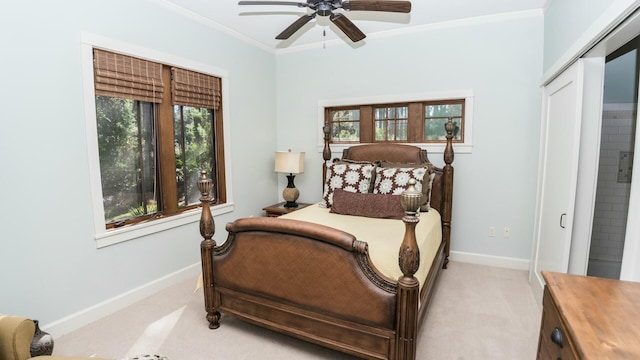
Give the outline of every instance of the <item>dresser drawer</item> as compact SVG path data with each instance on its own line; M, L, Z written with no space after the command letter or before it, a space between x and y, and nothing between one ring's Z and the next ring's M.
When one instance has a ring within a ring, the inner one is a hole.
M557 309L550 294L546 288L543 299L543 311L538 350L538 360L545 360L549 359L554 360L572 360L577 358L574 353L571 339L562 322Z

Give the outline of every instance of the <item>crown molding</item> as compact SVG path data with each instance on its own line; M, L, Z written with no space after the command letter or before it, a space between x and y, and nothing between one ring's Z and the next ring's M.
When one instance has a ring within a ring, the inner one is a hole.
M441 22L378 32L374 32L367 34L367 38L362 41L365 45L367 40L378 39L393 37L409 34L442 30L445 29L479 25L490 23L510 21L528 18L545 16L542 8L529 10L482 16ZM339 45L347 45L343 39L334 39L332 40L319 42L290 47L276 50L276 54L279 55ZM354 44L353 48L361 47Z
M233 37L255 47L273 54L277 51L273 48L255 40L237 31L216 22L208 18L176 5L166 0L150 0L159 6L199 23Z

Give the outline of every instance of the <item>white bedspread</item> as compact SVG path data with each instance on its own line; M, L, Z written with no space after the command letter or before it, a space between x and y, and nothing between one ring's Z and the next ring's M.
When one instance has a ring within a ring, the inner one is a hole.
M355 236L358 240L367 242L371 260L374 266L384 275L392 279L396 280L403 275L399 267L398 260L399 249L405 233L405 226L402 220L369 218L356 216L342 215L330 213L328 208L323 208L315 204L282 216L284 218L307 221L339 229ZM420 266L415 276L420 282L421 286L426 279L428 272L442 240L441 219L440 215L435 209L420 213L420 221L416 227L416 237L420 252Z

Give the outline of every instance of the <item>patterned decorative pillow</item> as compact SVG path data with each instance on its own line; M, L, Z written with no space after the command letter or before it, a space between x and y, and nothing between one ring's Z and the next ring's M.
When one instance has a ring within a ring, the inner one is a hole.
M327 167L324 187L323 202L320 204L326 207L330 207L333 203L333 194L336 189L342 189L349 192L356 193L368 193L375 171L375 165L371 163L362 164L358 163L352 163L336 162Z
M421 187L415 186L418 190L422 191L425 199L419 211L426 212L430 210L431 190L432 186L435 176L435 167L430 163L397 163L385 161L381 161L379 165L383 168L426 168L429 175L428 179L423 177Z
M382 194L401 195L404 190L408 187L409 180L413 178L417 181L416 188L418 191L422 191L423 183L423 179L428 170L426 167L419 167L413 168L407 167L405 168L376 168L376 175L373 193L378 194Z

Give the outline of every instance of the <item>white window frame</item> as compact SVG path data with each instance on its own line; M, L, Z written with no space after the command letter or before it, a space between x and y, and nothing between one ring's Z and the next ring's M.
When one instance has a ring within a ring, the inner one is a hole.
M319 136L318 147L318 151L322 153L324 146L324 134L322 130L325 120L325 108L367 104L381 104L411 102L436 101L442 100L465 99L464 128L464 132L463 136L464 142L460 143L453 143L455 153L472 153L473 147L472 134L473 136L473 105L474 93L472 89L447 91L374 96L354 98L348 98L321 100L318 103L318 132ZM446 143L407 143L426 149L429 154L438 153L444 153ZM330 143L332 153L337 153L341 154L343 150L351 146L365 143Z
M105 224L98 144L93 59L93 49L98 48L186 69L192 70L221 78L222 90L222 113L225 159L226 203L210 207L214 216L232 212L234 208L231 173L230 144L231 139L230 132L229 97L228 74L226 70L158 51L88 33L81 33L82 72L84 113L90 178L94 233L97 248L101 248L195 222L200 220L201 208L189 210L176 215L141 223L133 224L129 226L107 230Z

